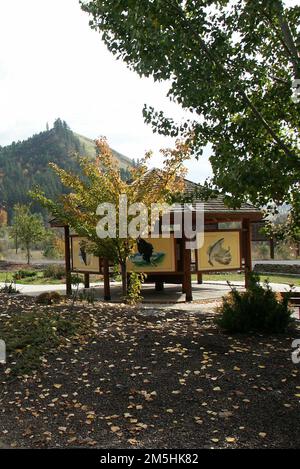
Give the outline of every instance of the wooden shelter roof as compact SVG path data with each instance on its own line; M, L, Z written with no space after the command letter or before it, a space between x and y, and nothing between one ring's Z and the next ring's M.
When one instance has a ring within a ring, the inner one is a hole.
M240 207L235 209L225 204L223 195L218 194L213 197L207 200L202 200L196 196L192 200L192 207L196 210L199 205L203 204L204 208L205 219L207 220L211 218L215 222L229 221L233 221L244 218L249 218L254 221L262 220L263 214L261 210L249 203L242 203ZM192 196L195 191L199 188L199 185L193 182L186 179L185 181L186 189L186 193Z
M196 197L192 199L191 204L194 210L197 211L197 206L204 205L205 222L225 222L241 220L243 218L248 218L253 222L259 221L263 219L263 215L262 211L258 209L250 203L242 203L240 207L235 209L227 206L224 201L224 196L219 194L205 201ZM192 195L199 187L199 185L185 178L186 195ZM49 221L51 227L61 227L66 226L62 223L59 220L55 218ZM150 172L156 171L159 177L159 170L156 169L152 169L142 177L146 177Z

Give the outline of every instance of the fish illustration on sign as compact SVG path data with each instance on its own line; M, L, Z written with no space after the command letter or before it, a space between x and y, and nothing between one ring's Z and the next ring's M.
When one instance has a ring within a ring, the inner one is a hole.
M223 247L224 238L222 238L217 241L211 245L209 247L207 251L208 257L208 261L211 266L214 266L214 262L216 262L224 265L228 265L231 263L232 259L231 251L229 246L228 249L227 249Z

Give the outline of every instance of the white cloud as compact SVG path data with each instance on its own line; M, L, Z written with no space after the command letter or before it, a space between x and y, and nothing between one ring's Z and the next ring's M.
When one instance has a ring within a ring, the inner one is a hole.
M152 133L151 127L145 125L142 116L142 108L144 103L150 104L179 120L185 115L180 108L165 97L168 89L167 84L154 84L151 79L141 79L133 72L129 71L123 63L115 60L102 43L99 34L91 30L88 24L89 17L80 9L78 0L0 0L0 41L2 46L0 52L0 145L8 144L12 141L24 139L35 133L45 129L46 122L52 123L58 116L65 119L73 130L95 139L99 134L107 136L112 147L129 156L136 158L143 156L146 150L153 149L155 153L155 164L160 164L159 148L171 145L172 140ZM189 178L196 181L203 180L210 172L209 158L205 157L199 161L189 161Z
M107 136L113 148L129 156L136 158L143 156L145 150L153 149L156 155L155 161L158 165L160 161L158 150L171 144L171 139L153 134L150 127L143 124L142 109L144 103L150 104L177 119L184 115L180 108L165 97L168 89L167 84L154 84L151 79L140 79L135 73L128 70L124 63L117 61L106 49L100 39L100 35L89 28L87 14L81 11L78 0L0 0L0 145L8 144L12 141L24 139L44 129L47 122L51 123L58 117L65 119L74 130L93 139L100 134ZM198 161L188 163L190 179L198 181L203 180L211 171L207 156ZM286 0L291 5L298 4L298 0Z

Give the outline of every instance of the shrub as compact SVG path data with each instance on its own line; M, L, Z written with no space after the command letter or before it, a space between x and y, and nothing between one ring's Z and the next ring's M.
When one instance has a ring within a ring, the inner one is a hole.
M262 287L259 283L259 276L256 274L252 274L249 287L246 292L239 292L235 289L232 289L228 297L224 297L222 306L217 310L222 314L216 321L219 326L229 332L238 333L258 332L275 333L282 333L286 331L288 327L292 322L291 316L292 312L288 305L291 293L286 293L282 299L278 301L276 293L272 291L267 281Z
M15 280L9 281L7 281L6 279L5 284L0 290L0 293L11 294L18 294L19 292L16 287Z
M27 278L33 278L37 275L37 271L23 270L22 269L18 271L13 275L13 277L15 280L19 280Z
M62 280L65 276L65 270L64 266L55 264L50 264L52 265L48 265L44 271L44 278L51 278L57 280Z
M62 298L60 294L57 292L42 292L36 299L36 303L41 304L47 305L58 304L60 303Z
M83 277L81 275L75 274L71 274L71 279L70 277L71 284L73 287L77 287L79 284L83 282Z

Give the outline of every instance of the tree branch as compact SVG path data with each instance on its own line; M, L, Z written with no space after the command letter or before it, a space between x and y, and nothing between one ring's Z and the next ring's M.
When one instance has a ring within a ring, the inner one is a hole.
M291 30L288 22L284 16L283 11L283 6L281 0L278 9L278 20L281 31L281 35L271 17L267 14L265 10L262 11L262 15L266 18L269 24L272 28L278 39L281 43L286 53L287 58L291 61L294 71L295 79L300 78L300 60L297 48L293 38Z
M224 66L213 54L199 34L186 18L181 8L177 5L168 1L169 6L171 6L177 13L183 23L194 36L196 36L197 40L200 44L201 49L203 50L211 62L212 62L217 66L221 73L227 77L231 82L235 84L236 91L238 92L244 101L249 107L257 118L259 119L266 130L273 139L277 144L284 152L287 156L292 157L297 157L294 153L278 136L271 126L252 102L248 96L245 90L239 86L235 81L231 79L230 73L228 71Z
M288 23L282 14L281 12L279 15L279 21L281 29L282 32L285 39L285 42L290 52L291 58L293 65L295 77L295 79L299 79L300 77L300 60L298 56L298 51L295 43Z

